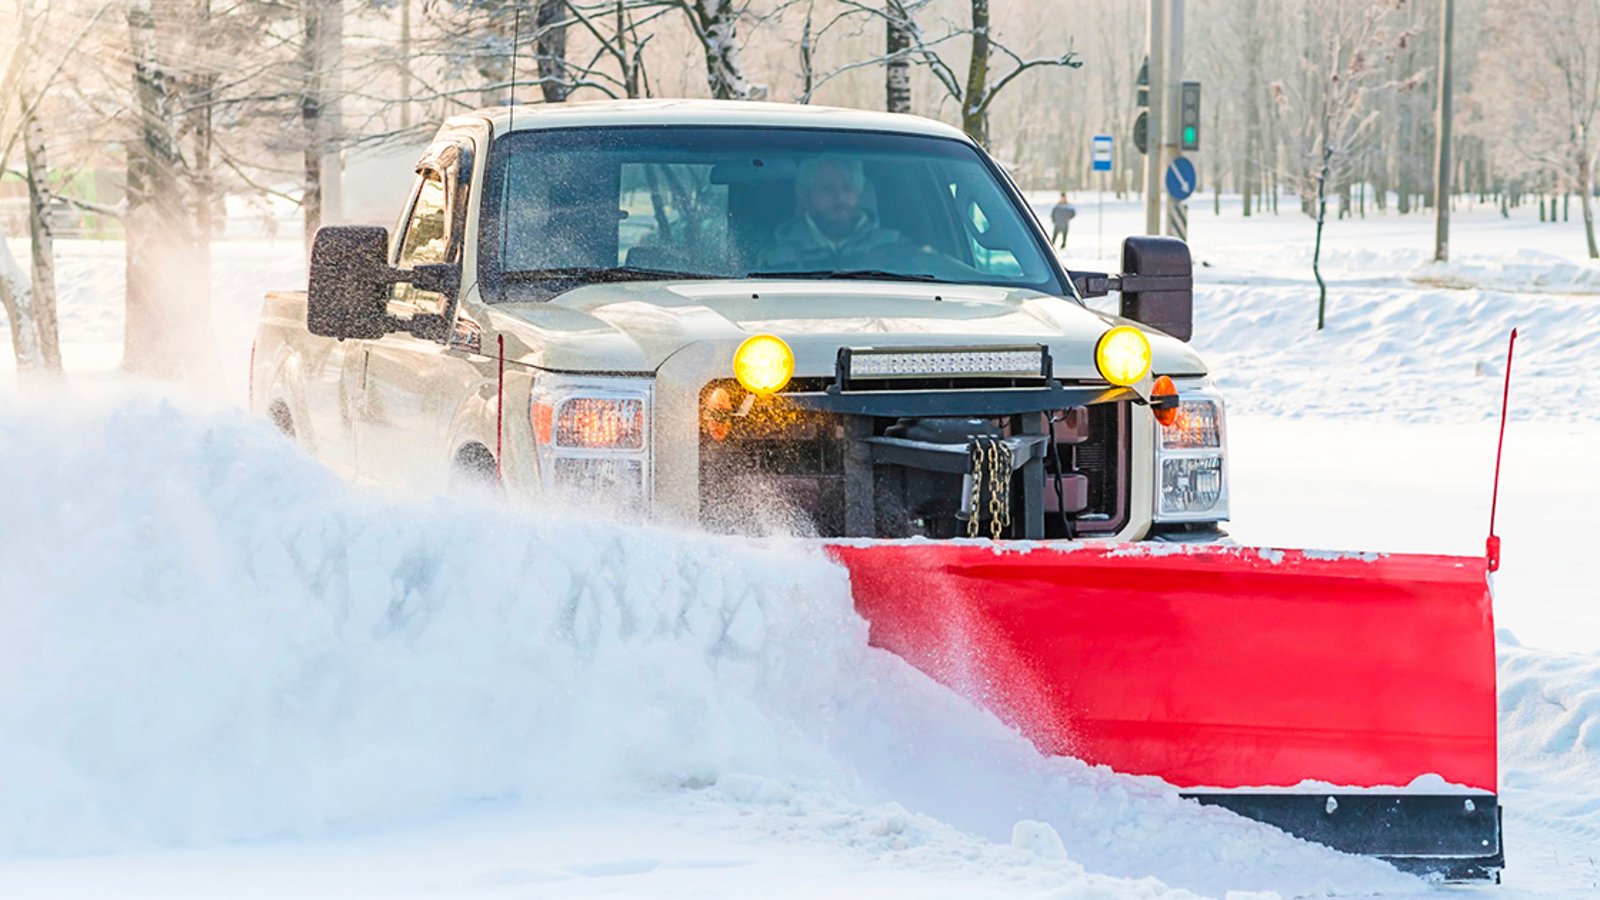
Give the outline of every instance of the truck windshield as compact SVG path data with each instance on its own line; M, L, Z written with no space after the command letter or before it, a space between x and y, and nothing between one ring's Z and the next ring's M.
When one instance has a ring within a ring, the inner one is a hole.
M863 131L694 126L534 130L510 133L496 141L483 202L479 267L487 298L527 297L519 284L546 295L597 281L768 278L844 279L990 284L1068 295L1033 221L977 150L955 139Z

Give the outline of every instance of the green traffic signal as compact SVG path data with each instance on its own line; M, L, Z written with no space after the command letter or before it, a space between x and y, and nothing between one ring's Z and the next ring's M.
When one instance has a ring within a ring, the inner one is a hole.
M1183 130L1183 136L1182 140L1185 145L1193 145L1196 141L1197 134L1196 133L1197 129L1193 126L1186 126Z

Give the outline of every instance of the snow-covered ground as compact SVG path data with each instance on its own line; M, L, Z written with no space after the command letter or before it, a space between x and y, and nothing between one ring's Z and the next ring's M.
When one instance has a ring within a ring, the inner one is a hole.
M390 497L342 484L237 410L259 291L303 278L297 239L218 245L216 322L228 368L203 392L132 385L117 374L121 245L63 242L61 306L71 384L43 389L0 376L0 452L9 465L0 561L0 897L807 896L824 895L1158 897L1273 891L1285 896L1428 896L1439 889L1181 801L1162 784L1041 757L1002 725L866 643L840 574L805 546L690 535L592 520L567 510L507 510L488 501ZM1230 399L1234 534L1246 543L1480 554L1486 529L1505 333L1521 328L1499 520L1507 561L1497 580L1507 885L1468 893L1513 898L1600 895L1600 590L1583 574L1600 488L1586 470L1600 448L1600 412L1584 364L1600 356L1600 295L1576 225L1540 225L1531 211L1460 210L1449 267L1428 266L1432 221L1420 216L1333 222L1328 227L1329 329L1316 335L1309 221L1294 213L1242 220L1225 197L1223 218L1197 204L1190 234L1201 265L1197 339ZM1068 259L1095 269L1096 206L1081 196ZM1106 203L1106 257L1140 219L1133 203Z

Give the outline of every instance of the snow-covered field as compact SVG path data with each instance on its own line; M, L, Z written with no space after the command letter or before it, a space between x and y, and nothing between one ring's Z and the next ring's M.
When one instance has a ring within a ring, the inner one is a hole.
M228 367L212 385L159 389L117 376L121 245L63 242L61 308L71 379L66 388L20 385L0 374L0 450L9 467L0 539L0 897L811 896L818 895L1160 897L1271 891L1283 896L1424 896L1441 890L1180 799L1166 786L1039 755L995 720L867 644L841 574L803 545L705 537L593 520L568 510L508 510L489 501L391 497L343 484L237 409L259 291L303 279L297 239L218 245L216 323ZM1201 266L1197 339L1230 399L1234 535L1250 544L1480 553L1486 526L1506 331L1521 328L1500 512L1506 562L1497 580L1507 884L1464 892L1493 897L1600 896L1600 589L1585 575L1600 487L1586 469L1600 454L1600 394L1584 370L1600 353L1600 292L1600 265L1583 260L1579 228L1473 209L1457 213L1453 264L1429 266L1432 221L1419 216L1331 222L1325 252L1330 328L1315 335L1309 221L1294 213L1241 220L1225 198L1222 219L1197 204L1190 234ZM1067 256L1076 267L1096 269L1096 205L1084 195ZM1133 203L1106 203L1106 258L1140 219Z

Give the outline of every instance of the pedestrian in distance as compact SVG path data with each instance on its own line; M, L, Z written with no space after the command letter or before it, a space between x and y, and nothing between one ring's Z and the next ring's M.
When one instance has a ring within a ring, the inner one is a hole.
M1059 196L1057 204L1051 209L1051 215L1053 227L1052 238L1052 245L1065 249L1070 223L1076 214L1076 210L1069 202L1066 193L1062 192Z

